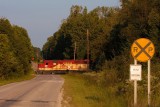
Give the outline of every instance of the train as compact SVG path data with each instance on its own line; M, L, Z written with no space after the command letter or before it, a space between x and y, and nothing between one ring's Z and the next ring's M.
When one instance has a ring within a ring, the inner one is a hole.
M87 71L88 67L89 63L88 65L88 60L44 60L43 63L39 63L38 66L38 73L47 73L45 72L50 73L65 73L69 71L78 71L83 72Z

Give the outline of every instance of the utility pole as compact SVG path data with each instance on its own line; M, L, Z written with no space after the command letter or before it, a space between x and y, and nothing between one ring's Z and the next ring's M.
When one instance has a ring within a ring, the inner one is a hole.
M89 32L87 28L87 60L88 70L89 68Z
M37 48L36 52L37 60L38 62L39 57L39 53L38 55L39 50Z
M42 61L44 58L43 53L43 49L41 52L42 57Z
M74 54L74 61L76 58L76 41L75 43Z

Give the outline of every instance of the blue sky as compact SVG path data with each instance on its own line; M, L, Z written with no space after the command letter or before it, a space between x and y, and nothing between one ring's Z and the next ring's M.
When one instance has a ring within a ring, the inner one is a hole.
M50 36L59 29L62 20L67 18L70 13L70 9L72 5L78 5L85 6L87 7L89 11L99 6L107 6L111 7L116 6L116 7L120 5L120 4L119 0L0 0L0 17L4 17L8 19L9 19L12 24L21 26L27 29L29 36L33 45L34 46L42 48L43 44L46 42L48 37Z

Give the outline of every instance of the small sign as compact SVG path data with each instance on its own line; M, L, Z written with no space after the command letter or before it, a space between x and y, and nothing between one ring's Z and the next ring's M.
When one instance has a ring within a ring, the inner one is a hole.
M148 39L144 38L139 38L141 39L138 39L132 44L131 49L131 53L133 57L137 60L141 62L146 62L152 58L155 52L155 48L153 43Z
M142 66L140 65L130 65L130 80L139 80L139 82L142 78L142 75L141 77L142 73Z

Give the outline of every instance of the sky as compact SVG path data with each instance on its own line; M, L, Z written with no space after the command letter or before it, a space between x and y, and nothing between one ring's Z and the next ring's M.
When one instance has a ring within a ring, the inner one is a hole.
M89 11L90 11L99 6L118 7L120 6L120 4L119 0L0 0L0 18L8 18L11 23L11 24L20 26L26 29L33 45L33 46L37 47L42 48L43 46L46 42L48 37L52 36L59 28L63 19L66 19L69 15L71 6L75 5L86 6Z

